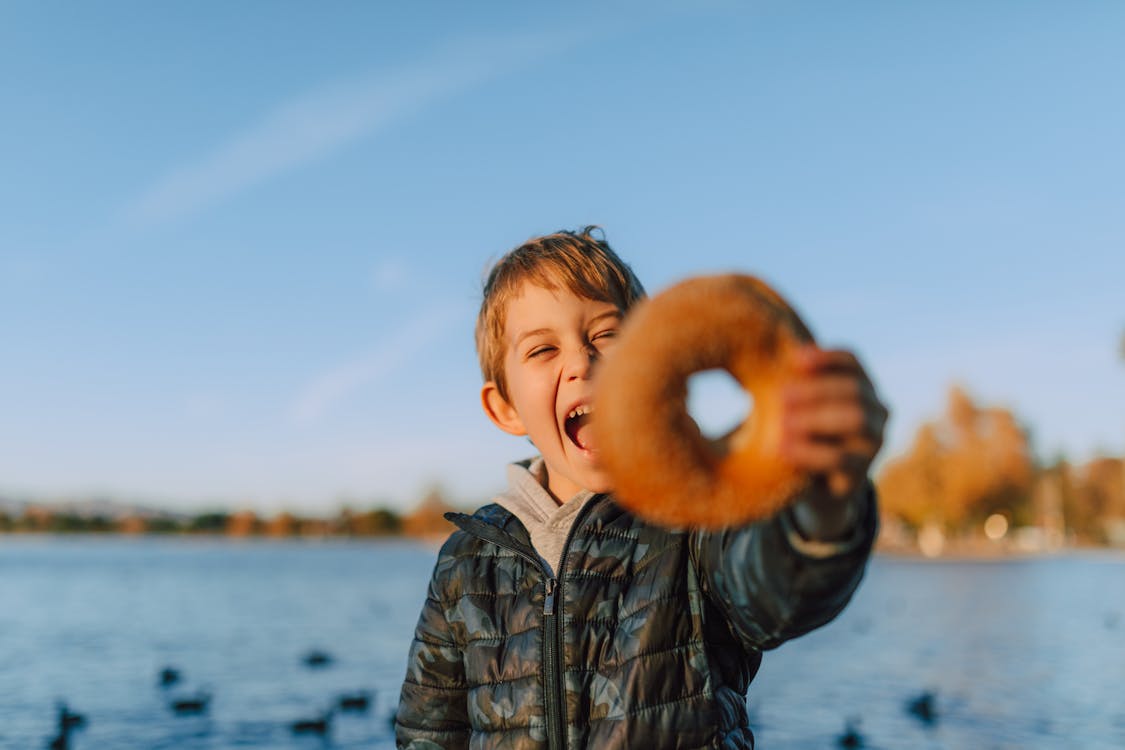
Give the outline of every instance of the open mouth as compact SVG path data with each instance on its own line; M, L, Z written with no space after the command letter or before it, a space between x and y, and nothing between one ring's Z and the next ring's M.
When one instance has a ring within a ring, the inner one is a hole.
M592 443L591 416L593 412L593 407L585 403L576 407L569 412L565 420L564 429L570 440L580 449L586 451L593 451Z

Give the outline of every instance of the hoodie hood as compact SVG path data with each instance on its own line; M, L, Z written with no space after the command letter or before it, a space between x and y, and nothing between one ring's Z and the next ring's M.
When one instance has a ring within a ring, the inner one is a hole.
M571 528L580 510L595 494L584 490L560 505L545 488L547 476L544 463L541 456L510 464L507 468L509 486L507 490L496 497L494 501L516 516L528 530L534 548L553 573L560 568L562 551Z

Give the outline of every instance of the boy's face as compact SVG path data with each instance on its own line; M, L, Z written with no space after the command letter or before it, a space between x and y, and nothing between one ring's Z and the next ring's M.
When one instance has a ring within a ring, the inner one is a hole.
M505 354L503 364L509 398L503 399L495 382L486 383L481 391L485 411L496 425L510 434L527 435L544 458L548 479L547 489L562 503L581 491L605 492L611 489L607 475L599 469L590 430L593 364L611 348L621 322L621 313L614 304L579 297L561 287L552 291L525 281L521 293L509 302L504 335Z

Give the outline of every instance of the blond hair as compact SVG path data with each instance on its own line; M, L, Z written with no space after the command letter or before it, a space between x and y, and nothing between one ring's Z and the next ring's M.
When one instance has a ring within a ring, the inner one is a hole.
M476 347L484 380L495 382L502 397L508 399L503 370L505 351L504 340L508 303L519 294L525 281L552 291L561 287L580 297L613 304L623 313L645 296L643 287L629 266L622 261L605 241L604 234L598 226L588 226L577 232L563 230L530 240L511 251L494 264L488 273L483 288L483 298L475 329ZM602 237L593 236L596 230Z

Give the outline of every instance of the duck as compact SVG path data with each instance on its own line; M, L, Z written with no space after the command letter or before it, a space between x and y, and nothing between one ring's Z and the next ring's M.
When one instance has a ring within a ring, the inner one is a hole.
M58 703L58 727L61 732L68 732L86 725L86 716L71 711L65 702Z
M50 741L48 746L50 750L68 750L70 735L74 730L82 728L86 725L86 716L70 711L66 703L59 701L57 715L57 724L58 734Z
M343 711L365 712L369 710L372 698L372 694L368 691L360 691L353 693L349 693L343 694L338 697L337 704L338 708Z
M305 665L309 667L321 667L326 666L332 663L333 657L329 654L323 651L317 650L311 650L305 654L302 660Z
M170 709L178 715L195 715L205 713L208 709L211 696L209 692L200 692L193 696L179 698L172 701L169 705Z
M845 732L837 738L837 746L851 750L865 747L865 740L858 730L858 720L847 720Z
M316 718L298 720L291 723L290 727L292 734L314 734L325 735L329 731L331 722L332 710L328 710Z
M935 704L936 698L935 692L927 690L908 701L907 706L907 711L921 722L927 725L932 725L937 722L938 714Z

